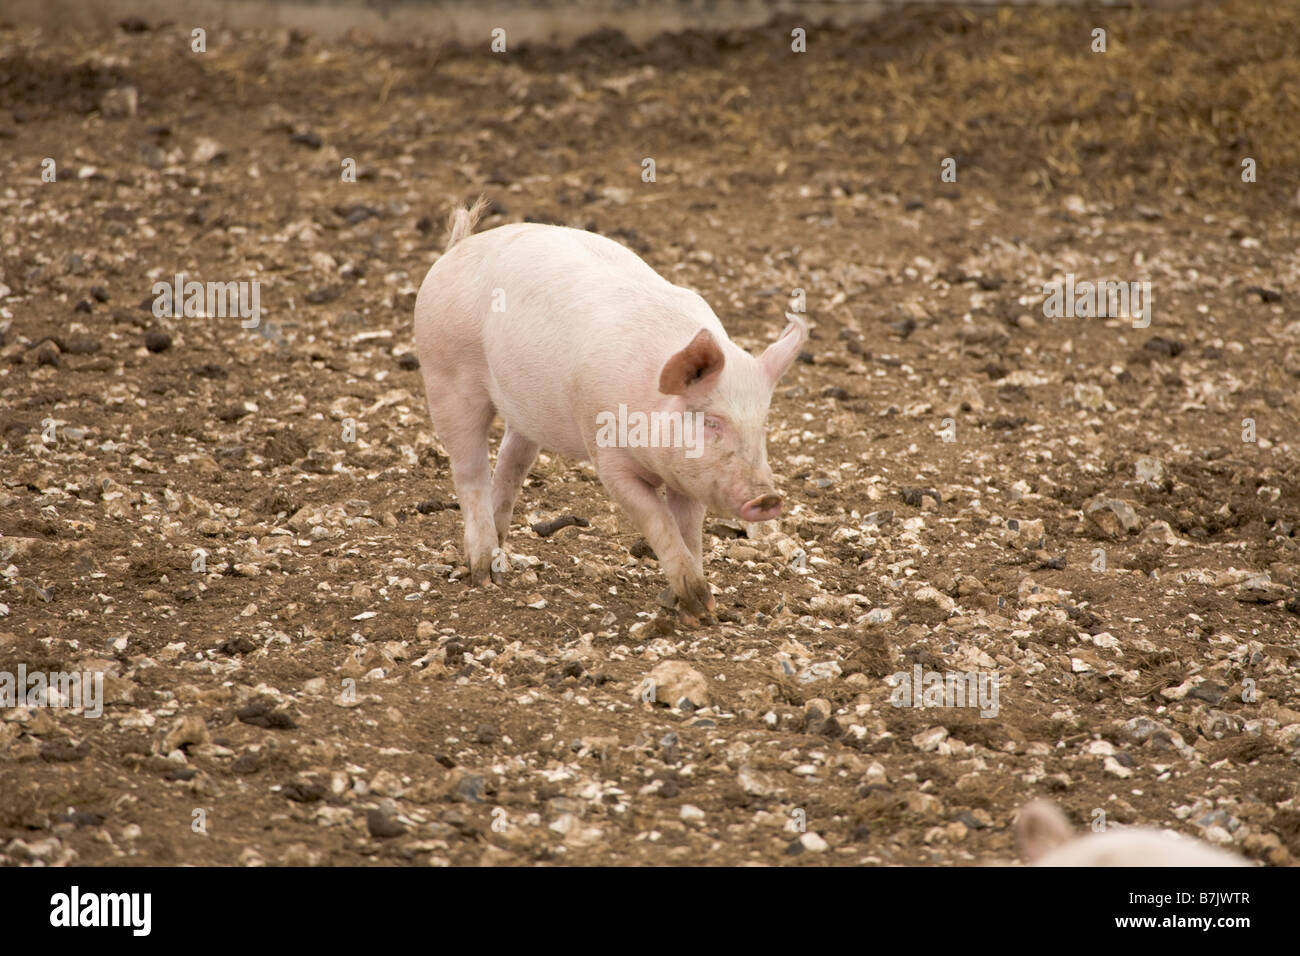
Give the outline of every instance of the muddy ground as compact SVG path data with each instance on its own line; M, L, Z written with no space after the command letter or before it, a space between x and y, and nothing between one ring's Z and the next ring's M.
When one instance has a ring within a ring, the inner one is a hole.
M1032 795L1056 799L1076 823L1156 824L1219 843L1267 865L1290 865L1300 853L1300 448L1300 263L1297 259L1300 10L1259 1L1173 11L904 11L842 30L786 19L753 31L665 36L639 46L606 31L566 49L462 47L214 30L196 55L186 25L138 22L77 40L0 27L0 670L103 671L107 702L98 720L63 707L0 711L0 862L12 864L967 864L1016 860L1013 814ZM543 456L522 493L505 586L473 591L462 582L459 511L411 351L414 292L440 250L448 200L482 193L495 202L481 228L532 218L590 228L625 242L665 275L704 294L738 343L755 350L778 335L794 289L804 289L814 337L773 400L768 449L791 506L778 525L747 528L710 517L705 541L718 618L693 631L658 603L664 577L586 465ZM260 281L262 323L254 330L229 317L153 317L151 287L181 271L200 281ZM1151 282L1152 320L1046 316L1043 284L1065 278ZM998 711L892 707L891 674L922 669L999 675ZM643 680L665 660L695 670L694 706L642 701ZM543 538L529 526L568 514L588 520ZM808 26L808 53L790 51L792 27ZM1090 51L1095 26L1108 30L1106 53Z

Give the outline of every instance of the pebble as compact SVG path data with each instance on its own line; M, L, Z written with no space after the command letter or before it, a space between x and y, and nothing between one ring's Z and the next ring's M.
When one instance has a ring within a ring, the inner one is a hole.
M378 839L389 839L404 835L407 831L406 825L397 819L376 808L368 811L366 817L367 827L370 835Z
M1105 538L1118 538L1141 527L1141 520L1132 506L1127 502L1117 499L1099 496L1088 501L1084 507L1085 518Z
M799 843L803 846L804 850L814 853L821 853L826 852L829 848L828 844L818 833L809 831L802 834L799 839Z
M654 667L642 683L633 689L632 696L640 700L648 687L653 691L653 703L678 709L684 700L691 709L699 709L708 705L710 698L709 684L703 674L684 662L665 660Z

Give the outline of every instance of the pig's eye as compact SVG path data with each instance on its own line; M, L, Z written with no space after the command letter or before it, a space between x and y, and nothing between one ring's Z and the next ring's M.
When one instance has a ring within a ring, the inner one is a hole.
M705 416L704 423L705 428L716 433L720 433L722 430L722 424L720 419L713 417Z

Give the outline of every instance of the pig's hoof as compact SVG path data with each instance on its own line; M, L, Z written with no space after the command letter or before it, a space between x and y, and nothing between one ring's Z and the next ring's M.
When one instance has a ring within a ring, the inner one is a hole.
M485 587L491 585L500 585L504 583L506 573L509 568L509 558L501 548L495 548L489 555L473 561L470 566L470 579L474 586Z
M660 603L669 608L675 608L684 624L691 627L699 626L702 618L706 617L716 606L716 600L709 589L707 583L701 582L694 586L686 584L679 593L674 589L667 590L660 596Z
M503 548L498 547L492 551L490 565L490 574L492 583L500 585L504 582L504 577L509 568L509 558Z

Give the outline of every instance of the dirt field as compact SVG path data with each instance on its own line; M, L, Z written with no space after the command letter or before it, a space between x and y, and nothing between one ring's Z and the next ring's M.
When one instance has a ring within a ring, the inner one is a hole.
M605 31L571 48L480 49L215 31L196 55L186 27L142 23L78 42L0 27L0 671L103 671L107 703L99 720L60 707L0 710L0 862L14 864L968 864L1014 860L1013 814L1031 796L1054 798L1075 821L1168 826L1276 866L1300 856L1300 404L1300 158L1299 10L1261 0L1158 13L1063 10L901 12L844 30L784 20L751 32L665 36L638 46ZM719 602L717 619L691 630L658 603L665 578L587 465L544 455L525 487L510 544L513 568L502 588L467 589L454 493L411 350L414 292L441 249L447 202L483 192L495 203L480 229L529 218L589 228L625 242L664 275L703 294L740 345L757 350L779 333L793 289L804 289L814 337L773 400L768 451L789 498L786 517L765 528L708 520L706 569ZM237 317L154 318L152 285L183 272L200 281L260 281L262 324L246 330ZM1152 319L1047 316L1043 283L1075 279L1151 282ZM924 670L999 675L998 711L891 706L891 674ZM665 660L697 671L693 708L643 702L642 681ZM543 538L529 526L568 514L588 520ZM790 52L792 27L808 26L808 53ZM1092 28L1107 29L1107 52L1090 52ZM642 158L656 160L657 182L641 182ZM356 159L358 182L341 181L343 159Z

